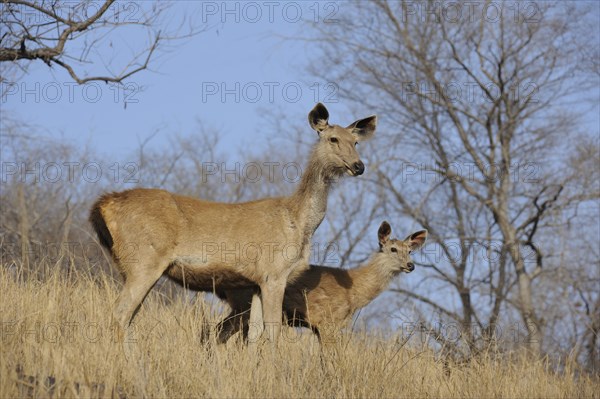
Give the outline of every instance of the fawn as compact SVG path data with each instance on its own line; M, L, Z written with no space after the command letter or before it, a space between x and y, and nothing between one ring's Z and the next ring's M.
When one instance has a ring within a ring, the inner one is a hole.
M311 265L308 269L303 271L286 287L283 305L283 311L289 325L297 327L310 327L320 340L325 336L331 336L349 323L356 311L368 304L387 288L393 278L402 272L409 273L415 269L410 254L423 246L427 238L427 230L421 230L411 234L403 240L390 239L391 227L385 220L380 226L378 232L379 249L366 264L353 269L346 270L338 268ZM219 297L226 300L232 309L230 314L219 324L219 342L225 342L236 332L243 328L246 337L249 327L248 311L253 292L250 288L242 290L219 290L215 291Z

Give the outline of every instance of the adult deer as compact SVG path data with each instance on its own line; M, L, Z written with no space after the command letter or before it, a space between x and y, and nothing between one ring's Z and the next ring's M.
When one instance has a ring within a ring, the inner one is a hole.
M284 316L290 326L311 328L320 339L330 340L342 328L348 324L357 310L367 305L387 288L394 277L402 272L409 273L415 269L410 254L421 249L427 238L427 230L421 230L411 234L403 240L391 239L391 226L385 220L380 226L378 232L379 250L375 252L367 263L356 268L347 270L337 268L312 265L286 287L283 305ZM215 291L219 297L226 300L231 308L231 312L218 326L219 342L225 342L239 330L244 330L244 335L248 334L250 305L253 294L252 288L243 290ZM210 287L206 287L198 287L210 292Z
M117 267L126 281L117 300L113 315L123 329L127 329L136 311L151 288L164 273L178 280L189 281L213 278L221 288L237 288L241 286L260 286L262 302L254 312L261 312L269 339L276 342L280 333L283 296L288 277L294 270L308 267L311 237L325 216L328 194L332 183L344 175L358 176L364 172L364 165L355 149L356 143L372 138L376 127L376 115L359 120L346 127L328 124L329 114L325 106L319 103L308 114L309 124L319 134L319 140L313 147L308 165L296 190L291 196L265 199L235 204L210 202L183 196L157 189L136 189L102 195L91 208L90 220L102 245L110 251Z

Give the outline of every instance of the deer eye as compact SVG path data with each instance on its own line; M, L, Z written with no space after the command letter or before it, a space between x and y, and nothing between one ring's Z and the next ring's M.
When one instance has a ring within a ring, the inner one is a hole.
M392 247L391 249L391 253L392 252L396 253L397 251L398 250L394 247Z
M338 139L335 137L330 137L329 141L332 143L338 143Z

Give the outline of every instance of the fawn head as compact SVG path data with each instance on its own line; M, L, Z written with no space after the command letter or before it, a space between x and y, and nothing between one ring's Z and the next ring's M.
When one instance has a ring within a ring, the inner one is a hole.
M320 139L317 150L319 160L333 177L340 176L346 173L352 176L360 176L364 171L365 167L357 151L356 146L359 142L370 139L374 134L377 122L377 116L371 116L354 122L345 128L338 125L330 125L328 122L329 118L329 114L326 108L323 104L319 103L310 111L308 117L310 125L319 135Z
M411 258L411 253L421 249L427 238L427 230L421 230L411 234L403 240L394 239L390 239L391 233L391 225L385 220L380 226L378 232L378 238L380 247L380 251L390 257L390 264L395 272L403 272L408 273L414 270L414 265Z

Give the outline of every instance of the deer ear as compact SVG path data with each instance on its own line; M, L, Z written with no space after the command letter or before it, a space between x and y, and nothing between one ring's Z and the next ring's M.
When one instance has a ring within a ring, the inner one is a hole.
M391 227L389 223L387 221L383 221L380 226L378 232L378 238L380 246L382 246L389 240L391 233Z
M408 236L404 241L409 243L410 247L411 247L411 251L415 251L421 249L421 248L424 244L427 238L428 234L427 230L420 230Z
M319 133L324 130L329 126L328 124L329 114L327 109L322 103L318 103L310 112L308 116L310 126Z
M374 135L377 123L377 118L374 114L373 116L358 120L348 126L347 129L351 129L353 135L356 137L357 141L362 141L369 140Z

